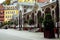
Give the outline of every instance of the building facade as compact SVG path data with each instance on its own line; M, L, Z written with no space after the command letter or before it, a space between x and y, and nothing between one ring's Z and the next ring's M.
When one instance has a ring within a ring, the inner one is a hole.
M4 22L4 6L0 4L0 23Z
M14 18L14 14L15 16L17 12L17 10L19 10L18 13L19 13L19 17L17 18L19 18L18 22L20 23L21 22L22 27L27 27L27 28L34 27L40 28L43 27L43 23L40 27L40 25L38 21L38 17L39 17L43 16L41 17L45 18L45 14L48 13L50 13L52 17L52 18L54 21L56 27L56 0L46 0L48 1L44 0L12 0L11 3L13 5L5 5L4 8L5 8L4 15L5 15L4 20L7 22L13 18ZM31 18L34 22L34 24L33 25L29 25L29 21ZM26 26L25 21L27 21L28 22ZM15 2L17 4L18 5L14 6ZM20 25L20 24L19 23L19 25ZM28 25L29 26L27 26L27 25Z
M14 5L4 5L5 10L4 11L4 22L7 22L14 18L16 18L17 14L18 16L18 11L16 6Z
M22 21L22 25L23 27L29 27L30 26L31 28L32 26L29 25L29 21L28 20L33 19L35 23L34 24L33 27L37 27L40 28L41 26L39 25L38 18L37 18L39 16L40 17L41 16L45 17L45 15L46 13L50 13L55 23L55 27L56 27L56 0L48 0L46 1L46 0L34 0L34 1L30 1L30 0L28 0L26 1L26 0L24 1L24 0L18 0L19 6L20 9L19 10L21 13L22 17L21 17L23 21ZM27 26L24 24L24 21L28 21L28 24L29 26ZM31 2L30 4L29 2ZM43 26L43 25L42 26Z

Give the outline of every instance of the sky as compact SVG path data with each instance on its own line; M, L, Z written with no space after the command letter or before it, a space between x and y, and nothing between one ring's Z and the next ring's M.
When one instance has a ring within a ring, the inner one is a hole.
M1 3L6 0L0 0L0 4Z

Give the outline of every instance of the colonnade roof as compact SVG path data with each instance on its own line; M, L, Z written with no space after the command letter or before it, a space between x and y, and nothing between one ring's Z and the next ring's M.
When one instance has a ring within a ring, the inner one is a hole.
M39 5L41 7L48 5L57 1L53 1L51 2L47 3L49 2L35 2L31 3L27 2L19 2L20 5L32 6L36 5L35 4L35 3Z

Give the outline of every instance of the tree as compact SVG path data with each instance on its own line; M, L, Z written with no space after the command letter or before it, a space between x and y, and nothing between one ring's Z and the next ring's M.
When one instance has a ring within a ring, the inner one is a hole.
M50 14L46 14L45 16L44 23L44 37L47 38L55 38L54 29L54 23Z
M8 5L10 4L10 0L7 0L5 1L1 4Z
M6 4L9 5L10 4L10 0L6 0Z

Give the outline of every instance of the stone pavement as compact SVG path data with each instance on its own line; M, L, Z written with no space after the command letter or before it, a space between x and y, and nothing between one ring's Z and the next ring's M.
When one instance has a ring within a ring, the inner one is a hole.
M43 34L44 36L44 34L40 32L36 33L37 32L32 32L24 31L20 31L12 29L0 29L0 40L60 40L58 39L48 39L44 38Z

